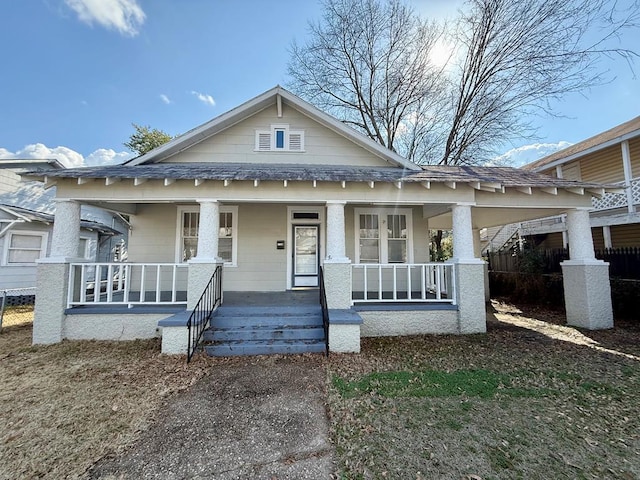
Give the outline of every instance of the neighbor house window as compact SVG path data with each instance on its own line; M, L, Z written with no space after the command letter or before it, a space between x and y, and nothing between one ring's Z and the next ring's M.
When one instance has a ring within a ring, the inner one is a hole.
M224 260L225 264L234 265L237 263L237 227L238 207L220 207L219 220L218 245L218 256ZM180 233L178 258L180 262L185 262L197 256L198 244L198 233L200 217L200 213L191 208L183 208L179 212L180 223L178 227Z
M85 237L81 237L79 240L78 257L80 258L89 259L90 257L90 251L91 241L89 238Z
M374 210L362 209L356 209L356 229L356 263L406 263L411 261L409 255L411 251L409 243L411 239L411 209L378 209Z
M5 264L10 265L17 265L34 264L36 260L45 256L47 240L47 233L43 232L9 232L6 238L5 258Z
M299 130L290 130L288 125L271 125L269 130L260 130L256 131L255 148L256 151L281 151L300 152L304 151L304 132Z

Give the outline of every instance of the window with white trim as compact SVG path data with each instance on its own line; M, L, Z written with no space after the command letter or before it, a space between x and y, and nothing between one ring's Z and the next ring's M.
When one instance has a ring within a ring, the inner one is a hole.
M283 124L271 125L269 130L256 130L255 151L275 151L300 152L304 152L304 131L300 130L290 130L289 125Z
M408 263L412 262L411 247L412 223L411 209L355 209L355 227L356 263Z
M91 245L91 239L87 237L80 237L79 241L78 256L80 258L89 259L90 257L91 249L90 251Z
M5 265L34 265L36 260L45 256L48 234L45 232L15 231L8 233L5 240L6 244L5 250L4 261Z
M198 234L200 215L199 210L195 207L179 208L178 241L177 239L178 251L177 256L179 262L185 262L197 256L198 242ZM218 256L223 259L226 265L231 265L235 266L237 263L237 230L238 206L225 206L220 208L219 217L218 250Z

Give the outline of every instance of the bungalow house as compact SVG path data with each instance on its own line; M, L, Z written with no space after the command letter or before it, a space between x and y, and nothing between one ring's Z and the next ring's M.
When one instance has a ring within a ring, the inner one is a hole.
M628 121L522 167L523 169L559 178L581 181L606 183L619 187L602 196L593 198L590 220L595 248L599 250L624 247L640 247L640 146L640 116ZM567 226L565 216L561 215L517 224L506 225L488 232L486 249L499 250L511 241L525 238L540 248L566 248L568 244Z
M57 187L57 206L51 255L38 264L38 292L33 335L33 343L54 343L66 338L130 338L161 335L164 353L184 353L199 340L189 337L187 325L206 325L212 315L214 328L241 330L257 291L274 299L287 299L278 315L289 316L300 298L311 291L328 324L318 340L332 351L359 351L361 336L425 333L485 333L485 264L480 257L479 229L491 226L566 213L573 257L564 264L568 322L588 328L609 328L612 320L607 264L595 260L588 213L592 195L603 195L606 189L600 184L556 178L518 169L482 167L418 166L374 142L278 86L151 151L122 165L33 173L29 177ZM92 264L76 259L80 205L92 205L128 214L131 226L126 264ZM429 263L428 229L453 229L454 258L445 263ZM87 269L99 269L111 279L103 291L91 290L86 281ZM280 323L277 335L287 339L287 328L298 322L297 318ZM230 353L243 342L237 336L224 352ZM226 338L213 331L213 343L224 344ZM274 337L263 340L264 344L276 344Z
M10 295L19 293L31 295L35 294L36 276L36 260L45 257L50 253L55 204L55 189L45 190L41 182L20 182L20 173L28 169L39 168L47 171L64 168L56 159L2 159L0 163L0 290L8 290ZM87 261L112 260L112 252L123 238L122 232L126 232L126 226L117 215L86 205L82 212L79 233L77 256ZM24 289L30 289L26 294Z

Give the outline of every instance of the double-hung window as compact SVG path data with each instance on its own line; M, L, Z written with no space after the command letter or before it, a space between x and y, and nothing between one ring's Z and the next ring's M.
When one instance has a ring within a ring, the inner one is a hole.
M48 234L45 232L19 231L8 232L5 238L6 245L4 259L6 265L29 265L34 264L36 260L45 256Z
M256 130L255 149L257 151L295 152L304 152L304 131L300 130L291 130L287 124L271 125L268 130Z
M408 263L412 262L411 253L411 243L412 221L410 209L355 209L355 227L356 263Z
M220 207L219 220L218 243L218 256L224 260L225 265L234 266L237 264L237 231L238 207L232 206L224 206ZM195 208L179 208L178 222L179 220L178 229L179 234L178 243L178 261L185 262L197 256L198 244L199 240L198 235L200 216L199 211Z

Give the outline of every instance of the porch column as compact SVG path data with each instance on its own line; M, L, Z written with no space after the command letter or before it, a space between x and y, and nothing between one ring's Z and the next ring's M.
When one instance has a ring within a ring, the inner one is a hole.
M453 256L451 260L455 273L456 301L458 308L458 317L459 331L464 334L473 333L486 333L485 290L485 262L475 256L471 206L467 204L457 204L452 206L453 248Z
M219 214L219 201L212 199L196 200L200 205L200 209L198 235L198 246L197 255L193 259L189 260L188 275L187 298L187 310L193 310L212 276L217 266L225 263L218 256Z
M329 347L331 351L346 352L360 352L360 324L349 321L342 321L346 318L351 318L347 314L351 307L352 279L351 260L346 256L345 227L345 215L344 211L346 202L342 201L327 201L326 228L327 235L326 256L323 262L324 284L330 321L329 330Z
M629 213L635 213L633 196L632 187L632 170L630 156L629 143L627 139L621 143L621 150L623 162L623 169L625 180L624 179L626 198L627 196L627 207Z
M36 296L37 300L34 311L33 334L33 344L50 344L62 341L68 295L70 262L78 257L80 225L80 206L77 202L69 200L57 200L51 243L51 252L49 257L37 261L36 288Z
M609 264L595 257L588 209L574 209L567 212L567 219L570 259L561 263L563 274L564 295L567 320L567 324L588 329L604 329L613 327L613 319L611 295L609 276Z
M602 228L603 232L604 248L607 249L611 249L612 247L611 231L610 226L603 226Z

